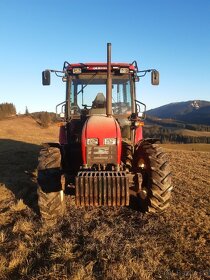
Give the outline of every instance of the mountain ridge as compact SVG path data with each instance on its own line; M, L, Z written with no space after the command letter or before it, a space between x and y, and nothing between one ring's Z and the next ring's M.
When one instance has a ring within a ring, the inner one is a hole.
M167 104L147 111L147 115L153 117L164 119L173 119L173 120L186 122L192 124L210 125L210 103L209 101L201 100L188 100L190 101L176 102Z

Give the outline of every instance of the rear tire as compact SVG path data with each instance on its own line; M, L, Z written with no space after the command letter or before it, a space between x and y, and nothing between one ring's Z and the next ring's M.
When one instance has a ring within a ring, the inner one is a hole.
M167 209L170 203L172 186L171 181L171 172L169 164L166 158L166 155L163 151L161 147L156 144L151 143L147 141L138 144L135 150L134 157L135 173L141 173L142 179L141 190L137 193L138 201L140 208L143 212L156 213L160 213Z
M38 167L38 204L41 216L44 222L48 224L54 224L60 216L61 217L64 213L65 208L64 195L61 183L61 154L59 146L46 144L43 147L40 152Z

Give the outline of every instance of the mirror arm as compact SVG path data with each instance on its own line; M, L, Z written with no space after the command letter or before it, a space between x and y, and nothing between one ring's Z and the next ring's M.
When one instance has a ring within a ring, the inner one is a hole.
M67 67L71 65L69 62L65 61L63 67L63 71L66 70Z
M138 67L137 61L134 60L131 64L132 65L137 69L137 72L139 72Z
M59 75L58 73L62 71L57 72L59 71L56 71L54 72L57 77L61 77L62 79L63 75Z
M57 73L66 73L66 71L62 70L58 70L46 69L49 71L56 74L57 76Z
M138 75L138 77L143 77L148 73L153 71L157 71L154 69L147 69L149 70L145 70L137 71L137 73L144 73L142 75Z

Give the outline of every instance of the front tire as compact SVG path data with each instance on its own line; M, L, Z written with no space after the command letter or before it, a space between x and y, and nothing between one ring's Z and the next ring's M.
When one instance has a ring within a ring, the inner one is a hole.
M44 222L47 223L47 224L56 222L58 218L62 216L64 212L65 207L64 200L64 195L63 190L56 192L52 192L48 193L44 192L39 186L38 191L38 203L40 211L41 216Z
M137 144L135 151L134 158L135 172L141 174L142 178L142 182L138 193L137 192L139 206L143 212L156 213L160 213L169 207L171 196L172 185L171 180L171 172L170 167L165 154L160 146L156 144L146 141Z
M48 224L52 224L56 222L58 218L62 216L64 213L65 208L64 193L62 189L61 180L61 156L60 147L55 144L45 144L40 152L38 167L38 204L41 216L44 222Z

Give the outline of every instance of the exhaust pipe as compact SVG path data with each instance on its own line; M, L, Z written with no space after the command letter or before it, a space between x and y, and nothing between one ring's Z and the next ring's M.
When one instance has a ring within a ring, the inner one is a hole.
M112 84L111 67L111 43L107 43L107 76L106 93L106 113L108 117L112 116Z

